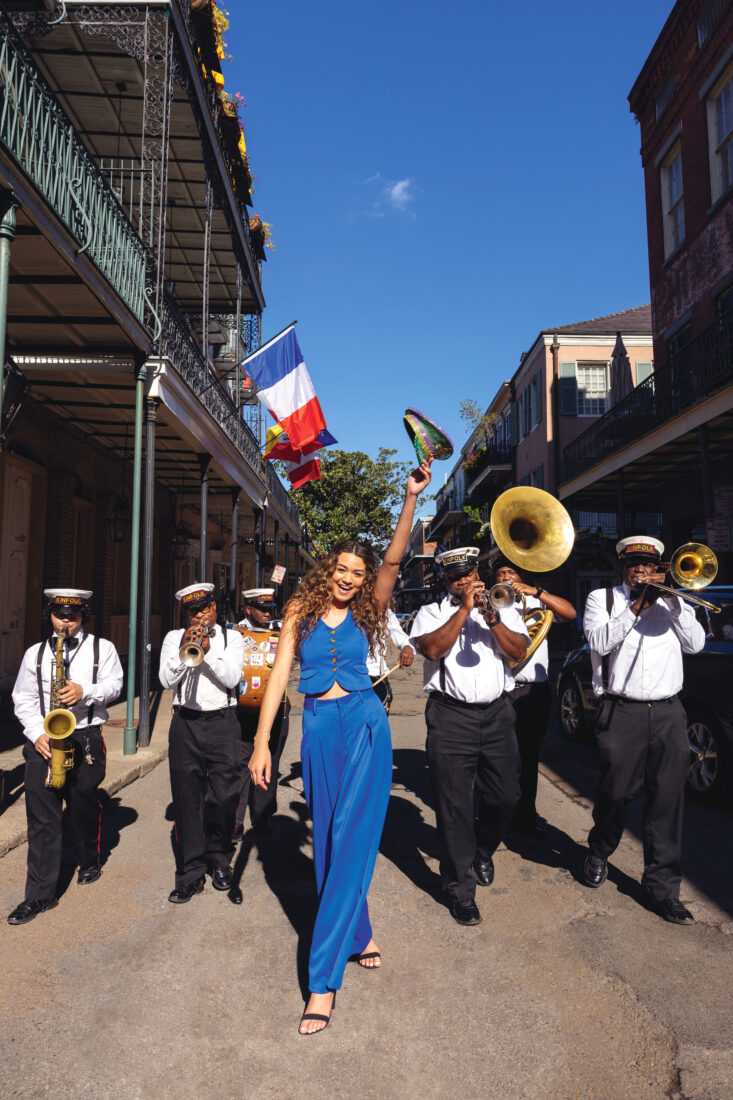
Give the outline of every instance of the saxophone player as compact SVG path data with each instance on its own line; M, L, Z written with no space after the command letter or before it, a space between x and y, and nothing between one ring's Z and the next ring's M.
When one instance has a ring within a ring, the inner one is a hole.
M90 615L91 591L72 588L44 589L45 605L44 625L50 629L46 638L25 652L13 692L14 709L25 733L25 801L28 831L28 851L25 899L8 915L8 924L23 925L57 904L56 891L61 865L63 799L67 799L71 839L79 871L77 881L81 886L95 882L101 875L99 845L101 813L98 789L105 775L105 748L102 730L107 717L106 707L122 693L123 672L114 644L84 631ZM49 712L57 709L68 710L73 731L67 743L69 770L61 786L50 786L51 743L43 721Z

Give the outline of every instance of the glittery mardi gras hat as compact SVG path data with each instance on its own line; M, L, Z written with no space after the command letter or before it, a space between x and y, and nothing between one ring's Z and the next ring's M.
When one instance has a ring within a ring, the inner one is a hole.
M453 453L453 444L449 437L429 418L414 408L407 408L403 420L407 432L414 445L419 462L431 459L449 459Z

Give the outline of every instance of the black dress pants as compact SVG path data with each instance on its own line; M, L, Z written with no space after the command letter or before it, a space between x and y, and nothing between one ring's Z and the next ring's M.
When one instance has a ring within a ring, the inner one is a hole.
M241 734L241 768L239 784L239 800L235 817L235 825L243 827L246 811L249 805L251 824L256 827L263 825L277 812L277 792L280 759L286 743L289 731L290 702L286 699L279 707L270 734L269 745L272 761L271 779L266 791L252 784L248 766L254 747L254 738L257 731L260 714L259 709L236 707Z
M239 788L240 766L240 731L234 707L208 712L200 712L179 707L174 710L169 737L169 765L177 847L176 888L185 888L204 874L208 868L228 867L234 848L232 838Z
M472 864L476 855L486 862L503 839L519 796L519 756L515 732L515 717L512 705L504 695L490 704L463 704L439 693L430 693L426 707L427 737L426 748L436 813L441 857L440 868L443 886L451 902L465 903L474 899L476 884ZM474 822L474 785L479 795L478 819Z
M606 859L616 850L623 832L627 806L643 787L646 795L643 817L644 872L641 884L653 900L679 899L681 875L681 848L685 781L689 767L689 749L686 714L678 698L651 703L616 699L608 728L598 733L600 780L593 811L594 824L588 839L591 854Z
M99 864L101 813L98 789L106 773L106 753L101 724L78 731L74 739L74 768L68 772L66 782L61 790L45 788L45 782L48 772L48 763L29 741L24 747L25 767L25 800L28 836L27 874L25 895L27 899L49 900L55 897L61 867L63 801L67 802L70 837L76 862L80 868ZM86 759L87 751L93 761L90 765Z
M547 681L522 684L518 683L510 696L516 715L516 732L521 762L520 785L520 798L514 813L514 822L518 825L532 825L536 818L536 801L538 778L539 751L546 732L551 706L551 690Z

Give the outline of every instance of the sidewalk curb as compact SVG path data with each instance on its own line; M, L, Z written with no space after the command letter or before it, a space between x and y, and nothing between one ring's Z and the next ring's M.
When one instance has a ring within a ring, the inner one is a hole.
M154 769L168 756L168 747L167 743L158 750L141 749L130 759L128 765L114 768L115 774L106 776L99 788L110 796ZM18 823L5 822L0 817L0 859L27 840L27 827L24 811L21 819ZM4 817L17 807L24 809L24 797L22 797L7 810ZM18 816L17 812L12 816Z

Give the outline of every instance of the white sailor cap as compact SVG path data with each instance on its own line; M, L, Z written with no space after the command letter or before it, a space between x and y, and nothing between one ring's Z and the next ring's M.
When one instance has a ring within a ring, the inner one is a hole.
M50 607L57 610L63 608L74 610L75 609L81 610L87 605L87 601L91 598L93 594L92 590L85 590L65 587L67 588L49 588L44 590L44 595L47 599Z
M659 562L664 551L664 545L659 539L649 536L642 536L638 535L624 538L616 543L616 551L619 558L622 562L627 561L631 558L650 558Z
M242 591L242 596L246 603L256 605L262 604L265 605L270 605L274 603L274 588L254 588Z
M435 555L435 561L444 569L446 573L456 577L464 576L472 572L477 565L477 560L480 552L478 547L469 546L447 550Z
M183 588L175 593L175 598L180 601L184 608L189 608L193 605L204 604L209 604L213 598L214 590L214 584L206 582L200 582Z

